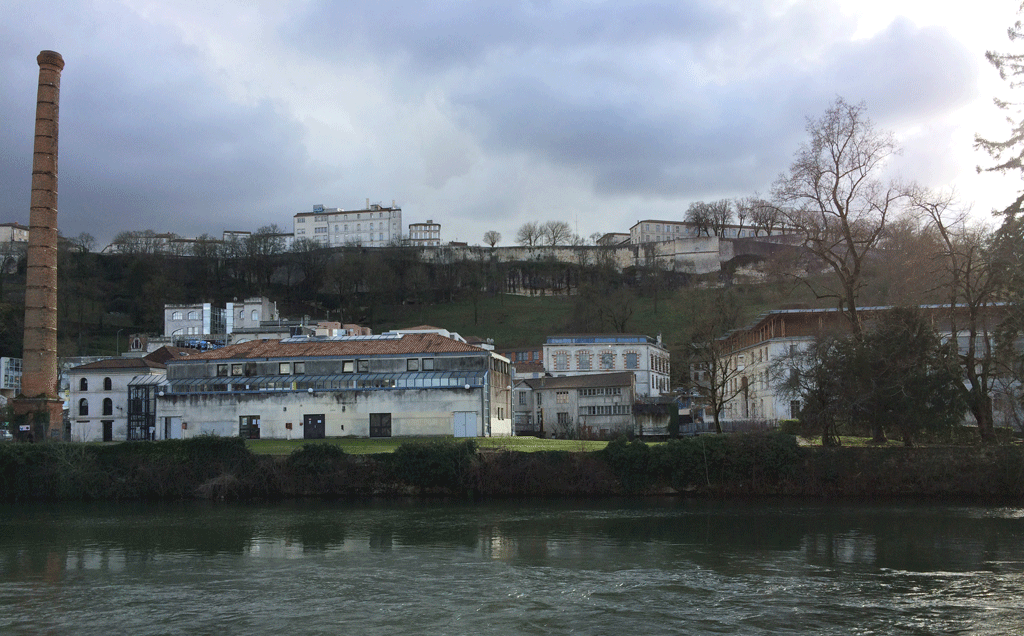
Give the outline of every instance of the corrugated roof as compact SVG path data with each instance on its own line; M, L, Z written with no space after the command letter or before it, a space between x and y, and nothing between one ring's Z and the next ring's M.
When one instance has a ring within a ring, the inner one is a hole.
M571 376L549 377L523 380L527 385L534 389L587 388L633 384L634 375L631 371L602 374L587 374Z
M308 340L286 342L277 339L248 341L189 356L184 359L168 361L172 364L203 360L253 359L262 358L300 358L344 356L400 355L409 354L489 353L482 349L433 333L404 334L401 338L379 340L362 338L319 340L313 337Z

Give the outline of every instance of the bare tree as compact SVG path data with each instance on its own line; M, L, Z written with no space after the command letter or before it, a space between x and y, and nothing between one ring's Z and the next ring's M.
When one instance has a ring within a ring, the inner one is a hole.
M516 236L516 241L519 245L531 247L540 243L542 237L540 227L537 222L527 222L518 229Z
M755 193L754 197L748 200L749 217L752 225L758 230L763 230L767 236L771 236L773 232L781 223L781 209L769 201L759 197Z
M714 235L724 237L726 233L726 227L731 223L733 215L732 202L726 199L723 199L707 204L708 208L711 228Z
M956 209L953 195L930 195L926 193L915 193L913 205L927 214L934 229L940 238L941 258L944 265L944 281L948 295L948 316L952 338L959 343L958 356L966 383L965 398L978 426L979 434L987 443L995 440L992 393L997 380L997 362L994 347L994 335L997 325L990 310L1000 290L997 273L993 266L993 234L985 227L969 224L967 210Z
M864 104L852 105L838 98L820 119L808 119L806 129L810 139L799 149L787 174L780 175L773 187L773 197L785 206L783 216L786 222L803 235L804 246L833 272L837 286L813 289L819 298L834 298L849 320L853 334L857 337L864 331L857 305L859 294L864 284L865 259L877 243L891 218L899 213L900 204L907 197L907 189L896 183L883 182L879 174L887 160L899 151L891 133L876 130L866 115Z
M540 228L540 239L545 243L552 246L563 245L569 243L573 235L571 227L567 222L551 220L544 223Z
M502 237L500 233L494 230L486 231L483 237L484 242L492 248L496 246L496 244L500 242Z
M709 204L701 201L691 203L687 210L685 218L686 222L690 223L696 227L698 237L702 231L705 235L710 236L710 229L712 221L711 214L711 210Z
M716 433L722 433L721 415L726 405L746 388L742 380L742 371L732 350L732 343L722 337L738 320L738 307L719 296L704 314L704 318L694 325L686 350L686 363L699 376L692 385L712 413Z

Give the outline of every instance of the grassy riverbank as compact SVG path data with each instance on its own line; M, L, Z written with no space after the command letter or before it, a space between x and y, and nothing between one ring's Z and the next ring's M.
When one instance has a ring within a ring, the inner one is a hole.
M1013 501L1024 499L1024 446L849 447L831 448L800 446L793 435L777 434L703 436L651 445L619 439L591 450L579 442L564 442L565 448L552 450L550 441L496 446L478 447L478 440L401 441L395 446L371 446L369 440L335 440L294 446L283 455L284 447L216 437L111 445L53 444L0 444L0 502L76 500L277 499L293 497L353 497L427 495L467 497L670 495L721 497L752 496L805 496L831 498L921 497Z

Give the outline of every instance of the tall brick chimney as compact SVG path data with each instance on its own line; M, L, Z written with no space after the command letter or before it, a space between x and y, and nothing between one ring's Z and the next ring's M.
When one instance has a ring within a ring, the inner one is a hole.
M58 396L57 321L56 305L57 279L58 113L60 78L65 63L58 52L44 50L36 57L40 68L37 99L25 301L25 322L21 393L14 402L14 412L19 425L19 437L38 440L58 437L63 429L62 402Z

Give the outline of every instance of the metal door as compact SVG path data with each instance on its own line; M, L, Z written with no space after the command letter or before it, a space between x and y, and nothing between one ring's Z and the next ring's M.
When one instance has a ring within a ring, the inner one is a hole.
M391 413L371 413L369 423L369 437L392 437Z
M453 435L458 438L473 437L477 437L477 412L453 412Z
M322 414L314 414L312 415L304 415L303 428L303 439L321 439L325 438L325 416Z

